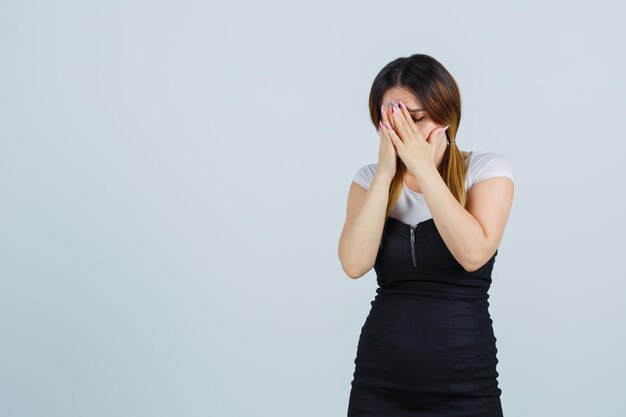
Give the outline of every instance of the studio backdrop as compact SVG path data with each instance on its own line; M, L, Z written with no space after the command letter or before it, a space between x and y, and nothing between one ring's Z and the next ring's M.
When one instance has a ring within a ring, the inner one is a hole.
M374 78L387 62L414 54L428 54L443 64L459 84L462 114L455 141L460 150L494 152L506 158L515 174L514 200L493 272L489 307L497 340L499 382L504 416L621 416L626 385L625 341L624 202L623 162L626 149L622 123L626 109L623 4L617 1L593 2L378 2L28 1L4 0L0 5L0 411L1 417L346 416L359 335L378 287L374 269L354 280L342 269L337 246L346 217L348 190L358 169L377 162L380 140L367 103Z

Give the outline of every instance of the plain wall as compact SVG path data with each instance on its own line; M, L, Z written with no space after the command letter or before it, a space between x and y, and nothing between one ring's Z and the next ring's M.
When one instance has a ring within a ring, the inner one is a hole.
M624 237L625 75L623 2L609 2L377 2L23 1L1 1L0 7L0 416L341 416L346 414L358 338L377 285L374 271L355 281L343 274L337 253L351 178L362 165L376 162L379 140L369 118L367 100L372 81L381 68L395 58L423 52L441 61L457 80L462 96L462 120L457 139L458 148L494 151L510 159L516 177L514 204L494 268L489 304L497 342L503 408L506 416L622 416L626 376Z

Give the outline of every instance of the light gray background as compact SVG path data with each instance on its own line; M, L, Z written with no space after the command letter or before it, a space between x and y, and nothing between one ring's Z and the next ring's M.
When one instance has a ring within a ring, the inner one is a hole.
M623 416L626 276L624 269L624 154L625 75L623 8L619 2L343 2L220 2L176 1L38 2L13 0L0 2L0 416L345 416L358 337L376 288L374 271L354 282L341 271L337 250L351 178L360 166L377 161L378 137L368 118L367 98L373 77L394 58L424 52L443 62L461 88L463 111L457 142L462 150L482 149L501 153L511 161L516 177L515 201L493 274L490 310L496 332L503 406L506 416Z

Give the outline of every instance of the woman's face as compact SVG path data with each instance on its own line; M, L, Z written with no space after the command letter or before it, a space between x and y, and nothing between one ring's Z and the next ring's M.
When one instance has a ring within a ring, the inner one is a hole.
M430 134L433 130L442 126L436 124L430 119L426 111L422 110L423 108L421 104L411 92L401 87L393 87L385 92L383 96L383 105L392 126L395 131L396 127L392 114L392 110L389 106L392 102L402 101L406 106L414 122L424 139L428 140Z

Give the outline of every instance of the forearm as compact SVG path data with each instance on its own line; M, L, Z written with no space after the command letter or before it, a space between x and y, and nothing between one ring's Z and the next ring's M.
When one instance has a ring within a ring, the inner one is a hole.
M456 199L450 191L435 166L420 171L417 178L424 197L438 231L449 250L458 262L466 269L473 268L478 259L482 259L487 243L487 239L481 225Z
M339 254L343 269L350 276L354 278L360 277L372 268L377 256L385 222L385 214L387 209L391 179L384 176L374 175L369 187L366 192L366 197L361 209L351 222L347 224L341 237L339 249Z

